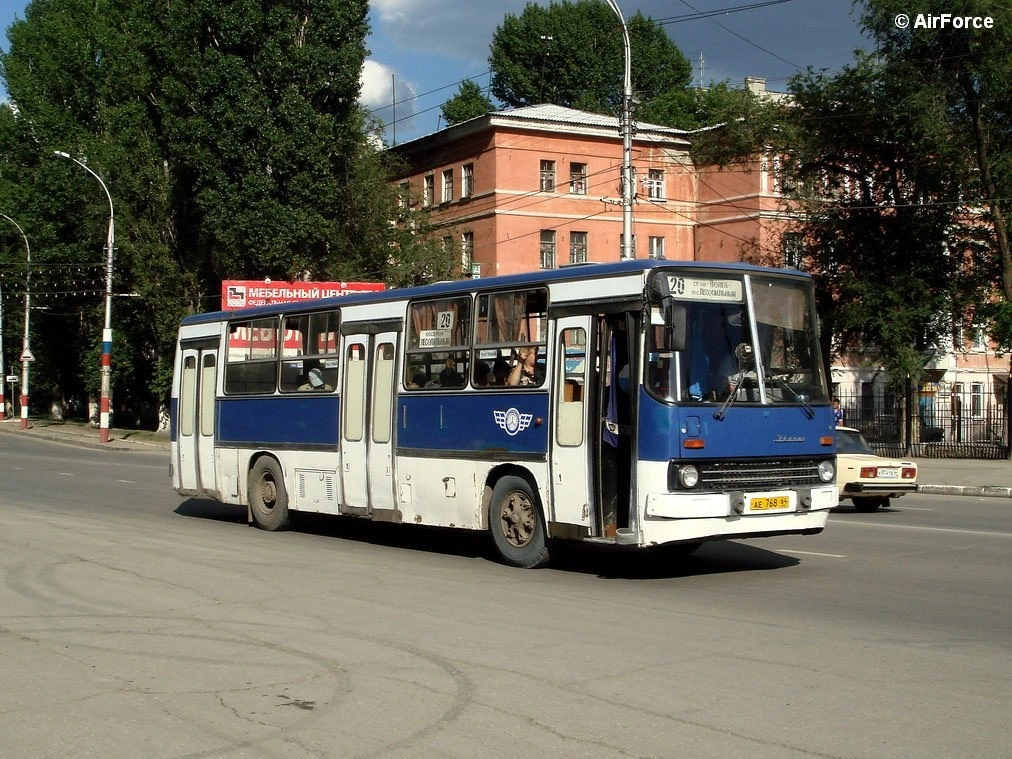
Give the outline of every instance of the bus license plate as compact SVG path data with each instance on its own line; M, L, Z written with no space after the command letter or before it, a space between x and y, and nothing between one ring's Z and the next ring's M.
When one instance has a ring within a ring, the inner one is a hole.
M790 509L791 504L789 495L779 495L777 496L751 497L749 500L749 511L768 511L785 510Z

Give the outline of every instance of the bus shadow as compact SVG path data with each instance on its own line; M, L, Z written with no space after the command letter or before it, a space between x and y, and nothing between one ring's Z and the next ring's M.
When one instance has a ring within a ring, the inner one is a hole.
M247 510L245 506L222 503L211 499L190 498L177 506L174 513L180 516L205 519L215 521L234 523L247 523Z
M687 556L641 548L562 541L550 542L551 560L547 570L598 576L603 579L650 580L781 569L799 564L798 559L761 548L755 545L726 540L707 542L694 553ZM470 530L378 522L353 517L300 513L293 515L292 530L301 533L380 546L501 563L487 534ZM180 504L174 512L181 516L222 522L246 524L247 508L203 499L191 498Z
M668 579L719 574L775 570L799 565L799 559L781 554L752 545L726 540L707 542L691 555L681 555L660 550L577 543L562 544L554 547L552 566L555 570L585 574L593 574L603 579L626 579L635 580Z

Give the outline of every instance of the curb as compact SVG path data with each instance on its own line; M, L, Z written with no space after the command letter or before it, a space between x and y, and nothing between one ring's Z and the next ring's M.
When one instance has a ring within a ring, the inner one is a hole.
M917 492L926 494L989 497L999 497L1012 498L1012 487L992 486L969 486L947 485L935 485L925 484L917 486Z

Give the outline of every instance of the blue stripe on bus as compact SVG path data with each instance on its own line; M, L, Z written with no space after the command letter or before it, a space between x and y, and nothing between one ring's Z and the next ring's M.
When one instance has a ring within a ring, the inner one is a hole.
M267 448L275 444L294 446L330 446L336 448L338 441L339 396L333 395L303 396L302 395L262 397L226 397L217 399L217 443L221 445L256 442Z
M665 461L676 458L689 459L834 455L835 447L821 445L820 438L834 434L834 422L831 409L827 406L812 407L816 417L808 419L800 405L771 406L750 406L733 403L722 422L714 418L718 405L672 406L658 402L643 392L641 396L638 453L640 460ZM690 435L681 431L698 428L698 434L692 436L703 440L706 447L699 449L685 449L682 444Z
M486 391L472 394L458 393L443 396L402 394L398 399L396 440L398 447L420 451L439 451L508 452L546 455L548 445L548 420L549 398L545 392L523 392Z

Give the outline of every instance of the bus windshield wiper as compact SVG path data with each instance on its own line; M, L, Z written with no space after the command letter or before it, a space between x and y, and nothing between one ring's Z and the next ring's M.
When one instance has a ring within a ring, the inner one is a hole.
M719 409L713 415L714 419L722 422L725 418L725 413L732 404L736 398L738 390L738 385L736 382L731 388L727 397L724 401Z

